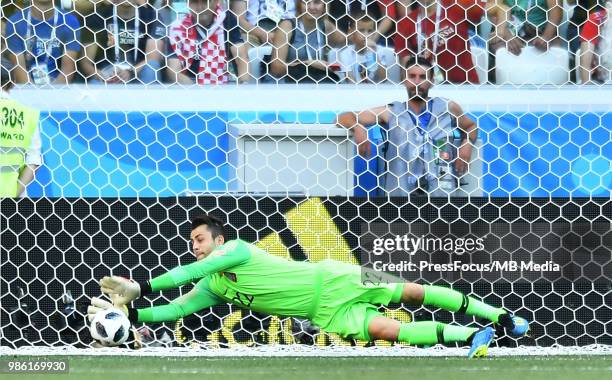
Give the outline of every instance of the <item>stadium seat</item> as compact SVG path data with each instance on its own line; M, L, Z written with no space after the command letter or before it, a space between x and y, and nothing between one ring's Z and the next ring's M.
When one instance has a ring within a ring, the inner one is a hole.
M497 84L513 84L517 85L526 84L554 84L559 85L567 83L569 79L569 52L565 49L554 47L550 48L547 52L542 52L532 46L528 46L523 49L522 53L518 56L513 55L504 48L499 49L496 54L496 72Z

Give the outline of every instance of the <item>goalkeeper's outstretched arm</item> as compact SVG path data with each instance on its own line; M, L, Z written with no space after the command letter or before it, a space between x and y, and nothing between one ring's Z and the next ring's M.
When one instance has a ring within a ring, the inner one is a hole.
M174 321L208 307L225 302L210 291L209 284L210 279L208 277L200 280L193 289L186 294L173 300L169 304L140 309L131 308L124 305L119 307L128 317L132 323L141 322L157 322ZM88 319L91 322L96 314L100 311L115 307L117 307L115 300L111 303L101 298L92 298L91 303L87 310Z
M214 250L207 258L184 266L179 266L166 273L152 279L145 284L141 284L141 295L147 294L151 291L156 291L175 288L207 276L211 274L220 272L245 262L251 257L250 250L236 249L239 242L235 241L231 241Z
M199 311L205 308L219 304L224 302L211 292L209 285L210 278L206 277L198 282L191 291L173 300L169 304L140 309L127 308L128 317L132 323L139 322L156 322L175 321L181 318Z
M231 241L215 249L208 257L200 261L190 264L176 267L168 272L145 282L137 283L118 276L103 277L100 283L102 292L111 296L116 296L116 300L115 304L120 306L128 304L132 301L153 291L158 291L168 289L176 288L185 284L193 282L214 273L220 272L250 260L251 254L249 250L240 249L236 249L239 242L235 241Z

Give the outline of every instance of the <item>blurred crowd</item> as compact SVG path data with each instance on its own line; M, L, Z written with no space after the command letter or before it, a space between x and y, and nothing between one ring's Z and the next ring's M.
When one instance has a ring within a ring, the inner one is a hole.
M196 84L257 83L377 83L401 81L402 66L412 57L426 58L434 65L436 83L472 84L512 82L512 68L527 65L530 74L550 73L550 62L563 70L559 84L570 82L589 84L612 82L612 24L608 15L612 12L612 0L567 0L578 2L565 4L560 0L10 0L2 1L1 54L15 65L12 76L17 83L50 84L81 83L167 83Z

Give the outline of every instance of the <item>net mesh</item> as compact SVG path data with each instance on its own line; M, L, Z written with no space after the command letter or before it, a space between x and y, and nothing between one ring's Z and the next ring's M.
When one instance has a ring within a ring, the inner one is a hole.
M606 18L610 2L584 1L572 6L561 2L528 4L477 0L406 1L374 0L353 1L345 0L281 0L270 2L258 0L202 1L174 0L64 0L12 0L3 2L2 54L19 64L15 73L18 82L45 85L53 83L121 84L125 83L202 84L253 83L401 83L403 72L401 68L409 58L417 55L434 62L436 83L535 85L577 83L602 84L610 81L612 29ZM49 24L59 26L61 31L52 36ZM44 17L50 24L39 22ZM57 15L52 11L55 2Z
M98 279L107 274L123 275L141 281L160 274L180 263L192 262L187 241L181 237L189 233L188 216L203 210L228 218L228 238L238 237L253 242L273 254L292 259L317 261L328 258L357 264L361 235L368 233L360 227L367 222L389 223L398 216L408 223L424 222L428 225L452 221L453 211L463 212L466 221L476 224L489 219L502 220L517 211L540 207L548 211L541 218L559 217L573 220L594 210L610 210L610 200L598 202L584 201L573 204L516 202L482 202L471 217L465 210L474 206L467 203L380 201L370 202L356 199L282 198L224 197L197 197L139 200L114 199L106 198L97 200L75 199L2 200L3 228L3 249L2 288L3 346L56 345L87 346L92 342L83 316L90 297L99 295ZM579 256L579 249L568 244L552 251L555 261L563 265L562 276L554 280L541 273L535 277L489 279L487 272L452 278L444 276L420 280L447 285L532 319L532 336L518 340L502 336L496 342L501 346L533 346L609 344L610 283L603 277L611 264L605 255ZM140 330L141 340L150 345L189 345L204 342L212 346L223 347L280 344L387 346L385 342L346 341L333 334L326 334L305 320L270 316L238 309L234 306L221 305L169 324L149 324ZM404 321L433 319L464 324L479 322L461 315L438 310L392 305L384 311L386 315ZM533 241L534 235L508 234L509 245L501 244L494 253L509 251L518 256L530 255L537 262L548 246L549 236ZM186 287L137 301L135 307L163 304L190 289ZM583 226L566 229L566 238L587 240L591 231ZM559 257L571 251L576 259L563 262ZM610 237L610 232L596 240L605 245ZM591 249L602 250L606 246L602 245Z
M0 348L0 353L8 355L34 355L38 356L69 355L139 356L204 357L329 357L367 357L371 356L422 357L449 357L454 356L463 357L467 356L468 349L452 348L438 346L424 349L405 347L397 348L393 347L369 349L365 348L331 346L333 347L285 346L274 346L248 347L237 347L225 349L208 348L204 346L200 349L175 348L171 350L164 348L144 348L140 350L134 350L118 348L78 349L70 347L56 347L52 348L40 347L23 347L18 349ZM578 350L568 347L528 347L520 349L500 348L494 347L489 350L489 355L495 357L509 357L513 356L534 357L560 355L567 356L610 355L610 346L587 345Z
M612 155L610 89L612 25L606 15L612 3L579 2L577 6L539 4L531 8L471 0L406 1L151 1L141 0L63 1L2 1L1 56L11 62L12 97L41 110L40 147L31 149L28 164L41 165L23 198L1 198L0 352L31 353L30 346L63 347L60 353L87 353L92 341L84 318L89 298L99 295L98 279L111 273L143 281L194 259L188 251L189 218L202 211L212 212L227 222L231 237L252 241L272 254L295 260L319 261L328 258L356 264L363 263L363 239L383 224L383 233L394 233L393 224L472 226L490 225L485 231L500 239L488 253L507 259L560 264L560 274L489 276L483 273L415 279L450 286L533 320L531 338L498 338L493 354L535 353L572 354L575 346L588 353L608 352L612 343L611 170ZM155 347L206 347L210 350L179 350L175 353L279 355L447 355L464 354L463 348L434 348L421 351L395 344L344 340L301 319L263 315L223 304L173 323L137 325L129 343L144 353L159 354ZM431 135L417 134L421 114L409 117L401 102L360 115L342 113L386 104L409 95L420 75L404 68L415 55L425 59L433 93L456 101L432 104ZM480 325L484 322L438 310L393 305L380 311L403 322L426 320ZM163 304L190 290L186 287L139 300L137 307ZM394 124L413 126L411 141L394 135ZM422 147L418 160L407 159L403 144ZM5 106L2 132L17 121Z

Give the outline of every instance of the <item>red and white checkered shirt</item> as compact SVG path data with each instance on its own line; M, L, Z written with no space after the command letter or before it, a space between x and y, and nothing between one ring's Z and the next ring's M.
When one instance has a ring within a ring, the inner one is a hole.
M193 17L191 13L178 20L171 26L169 35L171 47L181 62L182 66L185 70L192 66L194 60L199 60L199 65L196 77L196 83L205 85L208 84L223 84L228 82L227 63L225 45L225 32L223 23L225 19L225 12L219 3L215 11L215 18L209 29L205 31L193 23Z

